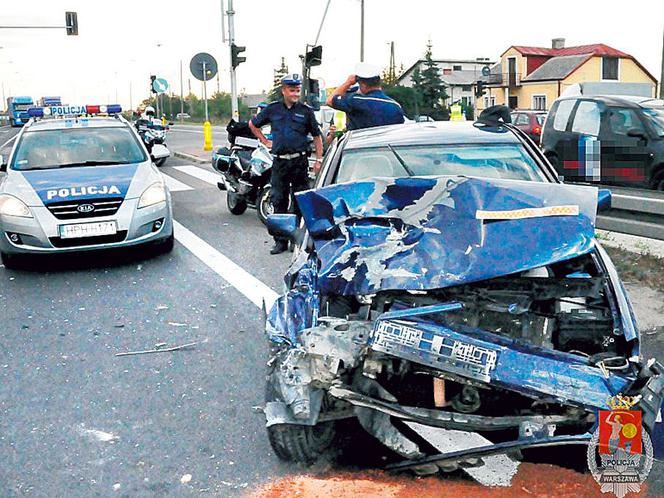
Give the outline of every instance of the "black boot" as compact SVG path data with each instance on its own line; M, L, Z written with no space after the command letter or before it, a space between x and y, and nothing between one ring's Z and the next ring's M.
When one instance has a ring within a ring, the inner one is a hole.
M282 253L288 250L288 242L284 240L276 240L273 246L270 251L270 255L271 253L273 255Z

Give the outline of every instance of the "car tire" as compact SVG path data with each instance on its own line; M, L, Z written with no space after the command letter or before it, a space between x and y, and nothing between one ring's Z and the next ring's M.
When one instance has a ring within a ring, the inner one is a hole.
M165 156L164 158L158 159L155 163L157 167L160 167L164 165L167 159Z
M664 191L664 173L663 173L655 180L654 185L654 189L660 191Z
M244 197L234 192L228 191L226 197L227 202L227 206L230 212L235 215L241 215L246 211L247 207L247 203Z
M311 464L326 454L331 449L336 438L336 421L328 421L311 426L288 424L276 424L267 428L269 442L278 457L283 460L307 464ZM278 369L278 361L274 361L267 376L266 393L266 401L281 401L281 397L273 386L274 379L273 372Z
M273 207L271 203L271 199L270 195L271 189L270 185L265 185L261 190L258 196L257 209L256 209L258 218L263 224L267 226L267 217L274 212Z
M155 254L167 254L171 252L174 248L175 239L174 237L174 233L170 233L172 234L166 239L157 243L155 247Z
M0 252L0 258L5 268L10 270L15 269L21 269L21 261L20 256L8 254L4 252Z

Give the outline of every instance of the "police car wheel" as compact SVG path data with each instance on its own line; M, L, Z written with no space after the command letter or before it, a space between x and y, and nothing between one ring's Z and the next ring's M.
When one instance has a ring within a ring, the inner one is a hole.
M155 245L155 250L157 254L166 254L171 252L174 248L174 243L175 241L174 234L171 234L168 238L162 241L158 242L156 246Z
M11 255L0 251L0 258L2 262L6 269L19 269L21 266L21 261L20 256L15 255Z
M230 212L235 215L241 215L246 211L247 207L247 203L243 196L229 191L226 196L227 200L227 206Z

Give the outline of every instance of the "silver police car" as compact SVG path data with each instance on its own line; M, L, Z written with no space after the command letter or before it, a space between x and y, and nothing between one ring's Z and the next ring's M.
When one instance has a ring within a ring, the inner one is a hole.
M1 170L7 173L0 181L0 255L6 268L15 266L20 255L73 252L148 244L155 246L156 252L169 252L174 243L171 198L163 178L133 127L119 115L102 117L71 116L63 112L63 118L32 119L19 134L8 160L2 160ZM30 109L32 116L40 116L39 110ZM80 106L79 113L88 114ZM47 113L57 114L57 110Z

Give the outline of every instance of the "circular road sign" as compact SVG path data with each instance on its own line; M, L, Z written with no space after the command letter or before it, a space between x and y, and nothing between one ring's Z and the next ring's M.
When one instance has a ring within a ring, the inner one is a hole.
M489 66L487 65L488 66L484 66L481 71L483 76L488 76L491 74L491 70Z
M152 86L154 91L159 94L163 94L164 93L168 90L169 86L168 81L163 78L158 78L156 79L155 79Z
M207 81L213 78L217 73L218 68L217 63L213 56L207 53L202 52L197 54L191 59L190 68L192 75L199 80L203 81Z

